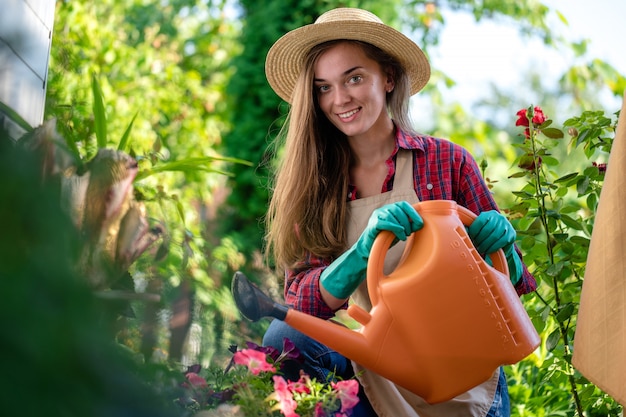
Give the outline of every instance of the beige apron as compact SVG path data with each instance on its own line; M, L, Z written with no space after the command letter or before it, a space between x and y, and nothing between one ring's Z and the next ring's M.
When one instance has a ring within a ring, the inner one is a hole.
M420 397L382 377L362 367L353 361L353 367L372 405L379 417L452 417L485 416L490 408L494 398L499 376L499 368L488 381L449 401L431 406ZM413 185L412 152L407 150L400 150L397 156L396 170L393 190L385 193L349 202L348 221L348 247L352 246L365 228L372 212L383 205L404 200L412 204L419 202ZM399 261L406 243L401 241L388 250L385 260L384 273L388 274L393 271ZM352 301L368 311L372 308L365 280L352 296Z

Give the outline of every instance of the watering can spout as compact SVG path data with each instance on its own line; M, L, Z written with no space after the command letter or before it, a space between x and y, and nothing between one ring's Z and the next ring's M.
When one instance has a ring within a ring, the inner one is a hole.
M231 287L231 291L234 297L237 306L241 313L248 319L252 321L257 321L264 317L273 317L283 321L285 320L288 310L286 307L277 303L272 300L257 287L250 282L242 272L237 271L234 276Z
M273 301L256 286L250 282L242 272L236 272L233 278L231 289L236 304L241 313L251 321L257 321L264 317L272 317L285 322L296 329L321 342L331 347L348 357L358 361L368 349L368 343L363 335L339 324L328 321L287 307ZM341 346L336 346L339 341Z

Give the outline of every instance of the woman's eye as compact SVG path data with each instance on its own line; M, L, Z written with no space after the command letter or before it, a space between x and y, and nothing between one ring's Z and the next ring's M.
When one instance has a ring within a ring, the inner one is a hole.
M362 79L363 78L359 75L355 75L351 77L350 78L350 82L353 83L357 83L361 81Z
M328 91L329 87L326 85L318 85L317 88L319 93L323 93L327 91Z

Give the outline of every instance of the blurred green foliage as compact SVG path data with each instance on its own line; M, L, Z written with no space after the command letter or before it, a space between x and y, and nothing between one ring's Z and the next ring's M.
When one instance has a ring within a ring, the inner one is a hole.
M0 182L0 255L0 344L2 351L0 358L0 405L3 415L22 416L145 416L177 416L168 398L155 395L138 362L114 340L110 332L111 324L102 313L102 307L87 286L84 277L76 276L74 263L78 252L79 238L71 220L61 208L58 183L42 181L42 155L16 147L5 132L0 132L0 175L4 180Z
M135 184L136 198L146 204L151 221L161 223L166 232L158 254L152 253L138 260L131 271L142 290L159 295L162 301L157 305L135 305L138 316L120 336L122 341L148 357L170 349L178 351L177 360L183 359L180 345L186 342L193 322L203 323L203 330L194 334L193 356L200 355L209 361L214 353L223 353L237 336L233 325L234 307L228 307L228 299L218 295L226 290L221 287L222 272L230 263L234 269L242 263L235 248L212 232L216 209L225 193L224 184L234 165L249 163L222 157L216 150L227 123L224 116L224 87L232 71L228 58L240 48L235 40L238 22L227 18L226 1L203 2L181 1L159 5L148 2L106 0L94 3L89 1L57 2L46 111L46 118L56 117L59 130L70 148L84 160L89 160L100 147L121 148L136 158L140 168ZM187 319L180 329L173 330L172 324L158 318L165 312L172 312L174 304L185 299ZM177 336L164 336L164 330L176 332Z

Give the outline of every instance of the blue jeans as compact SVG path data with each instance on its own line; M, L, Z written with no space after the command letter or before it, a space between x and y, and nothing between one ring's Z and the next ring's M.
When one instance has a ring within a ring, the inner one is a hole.
M311 377L319 381L325 381L331 379L335 375L342 379L348 379L354 377L354 372L350 360L297 330L279 320L273 320L264 336L263 341L263 346L271 346L281 351L283 346L283 338L286 337L292 341L304 356L304 363L298 363L294 361L286 361L282 369L285 377L294 381L298 380L301 369ZM493 403L486 417L510 417L510 403L504 370L501 368L498 385ZM352 412L352 417L378 417L361 388L359 394L360 401Z
M500 374L498 383L495 395L494 400L491 407L486 416L487 417L510 417L510 400L508 392L508 388L505 373L503 368L500 368Z

